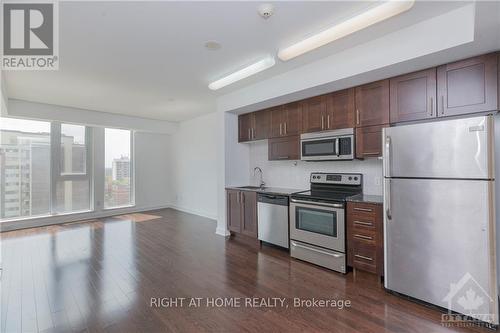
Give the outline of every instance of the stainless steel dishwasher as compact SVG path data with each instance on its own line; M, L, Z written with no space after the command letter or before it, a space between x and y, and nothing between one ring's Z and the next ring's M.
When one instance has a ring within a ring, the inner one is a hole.
M285 248L289 248L289 196L260 193L258 195L258 239L265 242L280 246Z

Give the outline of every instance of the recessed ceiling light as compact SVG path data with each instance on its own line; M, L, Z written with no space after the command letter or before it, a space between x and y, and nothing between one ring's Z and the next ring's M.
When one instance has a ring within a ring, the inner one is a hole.
M349 19L301 41L295 44L283 49L278 52L278 56L281 60L286 61L327 44L353 33L411 9L414 4L414 0L404 1L392 0L386 2Z
M222 47L221 44L216 41L207 41L204 45L206 49L213 51L218 50Z
M274 57L267 57L242 69L211 83L207 86L212 90L216 90L235 82L243 79L260 72L275 65L275 61Z

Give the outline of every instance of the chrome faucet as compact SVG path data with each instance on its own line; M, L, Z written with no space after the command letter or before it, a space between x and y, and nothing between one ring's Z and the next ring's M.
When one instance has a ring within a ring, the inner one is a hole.
M263 173L260 167L255 167L254 170L254 178L257 170L258 171L260 172L260 182L259 186L260 188L264 188L265 186L265 182L263 180Z

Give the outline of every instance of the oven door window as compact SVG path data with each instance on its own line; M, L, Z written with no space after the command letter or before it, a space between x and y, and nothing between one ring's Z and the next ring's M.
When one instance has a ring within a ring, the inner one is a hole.
M310 232L329 236L333 237L337 237L337 212L327 210L310 208L302 207L296 207L296 229Z
M316 156L331 155L335 155L335 143L336 139L324 139L326 140L302 141L302 156Z

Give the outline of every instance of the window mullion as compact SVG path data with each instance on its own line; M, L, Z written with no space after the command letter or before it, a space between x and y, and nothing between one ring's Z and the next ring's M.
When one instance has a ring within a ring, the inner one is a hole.
M51 214L56 214L57 190L57 182L60 177L60 157L61 148L60 150L61 142L61 122L52 122L51 125L50 145L51 147L50 168L51 172L50 191L51 195L50 206L50 210Z

